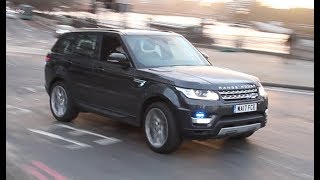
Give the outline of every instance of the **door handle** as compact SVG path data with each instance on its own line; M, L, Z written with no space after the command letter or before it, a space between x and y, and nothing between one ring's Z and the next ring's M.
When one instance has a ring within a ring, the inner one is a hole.
M68 65L69 64L73 64L74 63L70 60L67 60Z
M102 72L100 71L104 71L106 70L102 67L97 67L95 68L96 70Z

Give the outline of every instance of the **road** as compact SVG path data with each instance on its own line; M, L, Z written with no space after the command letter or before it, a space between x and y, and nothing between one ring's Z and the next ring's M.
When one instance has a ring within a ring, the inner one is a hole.
M30 52L22 53L24 47L35 48L49 48L54 42L53 34L44 27L16 19L7 19L6 88L6 129L7 163L6 174L8 179L37 179L41 180L50 179L98 180L103 179L140 180L159 179L227 179L237 179L241 180L254 179L280 179L314 179L314 110L313 93L282 89L267 88L270 101L268 125L244 141L218 140L196 141L186 141L177 152L169 155L156 154L148 148L141 129L122 124L100 116L89 113L82 113L71 123L58 123L51 114L48 103L49 99L44 88L44 74L43 69L45 56ZM19 52L13 50L20 48Z

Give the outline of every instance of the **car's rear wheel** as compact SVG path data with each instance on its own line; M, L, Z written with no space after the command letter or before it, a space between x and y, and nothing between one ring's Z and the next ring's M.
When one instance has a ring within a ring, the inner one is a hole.
M166 104L159 102L154 103L148 107L145 113L144 124L144 129L148 144L151 149L156 152L165 154L170 153L176 150L180 145L182 141L179 131L178 131L176 122L171 111Z
M76 118L79 112L78 112L76 107L70 96L70 93L67 87L63 82L59 81L60 82L55 82L52 86L50 93L50 108L53 115L58 121L65 122L69 122Z

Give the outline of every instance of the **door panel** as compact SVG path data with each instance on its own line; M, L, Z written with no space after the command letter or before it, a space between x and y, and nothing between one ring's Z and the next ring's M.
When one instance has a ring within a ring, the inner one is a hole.
M72 47L72 53L65 55L65 60L69 65L68 73L71 81L71 85L73 96L76 100L83 102L81 103L86 103L90 104L94 103L94 99L95 95L93 93L89 93L92 91L92 82L91 78L93 74L92 68L93 66L93 60L97 60L99 52L98 43L99 45L99 34L95 33L80 33L75 35L75 40Z
M116 52L124 54L130 59L127 52L124 44L121 38L118 34L110 33L103 33L101 40L101 51L99 60L94 61L93 70L93 74L92 82L95 89L95 93L98 94L99 99L96 99L96 104L102 109L106 109L122 115L127 117L128 120L132 121L133 117L137 116L136 112L137 112L139 96L138 93L144 93L138 89L134 80L134 74L136 70L134 67L124 68L121 65L107 62L109 56L112 52ZM132 122L134 124L138 122Z
M65 58L66 60L70 65L68 70L70 79L72 86L72 94L73 92L75 98L80 101L88 103L90 102L90 93L88 93L90 90L90 77L92 73L92 70L93 60L89 58L80 57L75 55L70 55Z
M136 94L137 89L136 88L134 80L134 69L130 68L125 70L118 66L105 62L95 62L93 69L95 75L93 81L94 79L96 91L99 92L101 98L99 100L99 106L116 112L130 116L135 116L137 104L137 100L138 98Z

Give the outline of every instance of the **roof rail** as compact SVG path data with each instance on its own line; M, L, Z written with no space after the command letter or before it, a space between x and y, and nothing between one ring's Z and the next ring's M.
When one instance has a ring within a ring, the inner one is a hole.
M163 32L176 33L174 31L166 30L159 30Z
M111 28L106 28L104 27L100 28L102 27L93 28L89 28L83 27L85 28L78 28L76 29L89 30L93 30L102 29L111 30L115 30L117 29Z
M88 31L93 30L91 31L98 30L104 30L108 31L121 32L117 29L111 28L103 28L105 27L101 28L100 27L96 28L77 28L77 30L90 30Z

